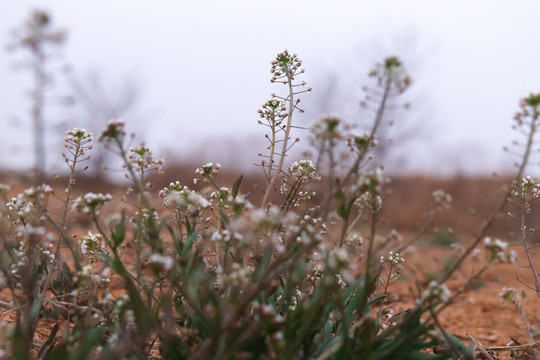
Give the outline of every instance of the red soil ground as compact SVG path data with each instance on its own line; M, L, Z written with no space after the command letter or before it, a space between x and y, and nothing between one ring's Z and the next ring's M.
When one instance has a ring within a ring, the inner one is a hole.
M471 335L486 347L520 343L531 343L522 315L508 303L506 309L500 305L499 294L503 287L513 287L520 292L525 289L526 296L523 306L523 311L534 332L540 331L540 300L533 290L526 288L534 286L530 268L524 267L526 259L521 246L510 247L518 253L518 264L496 264L486 271L474 287L459 296L437 318L443 328L465 342L469 341L467 334ZM431 192L439 187L452 193L454 200L452 209L440 215L436 225L448 225L457 230L456 233L467 234L478 230L483 219L487 217L500 195L504 179L474 179L458 178L450 180L438 180L422 178L396 179L392 184L392 192L388 197L386 204L390 204L385 211L381 221L386 228L390 224L404 233L412 233L418 227L430 205ZM416 298L418 281L424 285L436 274L441 274L447 260L458 256L458 251L448 246L433 246L423 244L404 254L407 265L401 281L390 286L392 306L396 313L412 305ZM472 272L483 265L482 255L478 261L467 260L459 273L448 282L449 289L453 292L459 289ZM499 222L494 231L498 233L503 240L511 240L512 234L508 232L518 230L517 224L505 220ZM44 341L48 335L52 326L51 320L42 320L39 325L37 334L38 342ZM13 322L14 312L0 312L0 321ZM499 351L497 355L493 355L494 359L511 359L511 352ZM455 236L455 240L462 243L470 241L471 236ZM9 295L5 291L0 294L0 300L9 301ZM242 192L249 192L252 187L253 183L242 186ZM540 258L534 253L536 263L540 268ZM24 189L24 185L18 185L14 192ZM255 197L258 192L253 191Z

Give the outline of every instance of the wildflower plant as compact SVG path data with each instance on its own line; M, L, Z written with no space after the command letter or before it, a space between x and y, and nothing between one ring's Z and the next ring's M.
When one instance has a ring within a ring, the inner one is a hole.
M305 87L306 81L297 82L296 77L304 73L304 69L301 69L302 62L295 53L291 55L287 50L278 54L272 63L271 72L272 74L271 83L281 83L287 86L289 93L284 97L272 94L272 99L265 103L259 112L260 116L266 120L267 125L260 121L258 123L268 126L270 130L270 135L265 136L270 140L268 160L267 163L264 159L261 165L267 169L268 184L262 202L261 206L266 207L270 194L273 190L283 169L286 155L292 145L289 144L291 134L293 115L295 111L303 112L305 111L297 106L301 100L295 97L302 93L311 91L311 87L300 91L296 89ZM279 133L283 133L282 137L278 139ZM281 144L281 151L277 150ZM276 156L278 160L276 164Z
M499 295L500 305L504 308L512 307L519 312L522 318L523 322L526 327L530 342L534 344L534 339L535 333L532 328L531 323L524 309L525 305L525 301L526 295L525 291L518 292L515 288L511 287L503 287Z
M274 358L297 359L396 359L441 359L472 354L461 343L438 327L437 315L461 290L450 293L446 284L451 272L419 289L417 302L410 308L396 313L388 300L392 284L398 281L406 265L399 246L401 237L396 231L380 227L379 218L386 179L380 167L369 165L369 153L376 145L387 97L402 94L411 83L400 61L394 56L377 65L372 75L382 92L371 130L364 136L346 135L339 119L327 117L311 129L320 153L315 161L309 159L292 161L287 169L284 160L290 145L293 112L299 110L297 96L305 84L296 79L303 73L301 60L286 51L278 54L272 65L273 82L286 84L289 95L269 100L260 112L270 130L268 162L263 163L268 183L260 207L253 206L242 189L242 176L231 186L220 181L220 164L208 163L196 169L195 183L200 182L207 187L198 191L176 180L158 192L149 185L148 172L161 170L162 162L144 145L129 147L124 123L114 120L101 133L98 140L120 157L138 203L122 202L118 215L113 213L113 194L88 192L71 200L70 194L80 167L92 147L92 135L77 129L68 132L66 161L71 173L62 215L49 211L52 188L45 184L9 198L9 188L0 186L5 205L1 207L0 286L7 288L13 298L5 310L15 313L15 326L0 326L0 342L5 329L8 338L4 353L17 359L62 359L66 358L111 359L123 358L204 359ZM486 263L512 259L503 241L485 241ZM350 159L344 172L336 167L335 146L349 146ZM48 320L55 323L39 346L34 346L37 324ZM452 199L443 191L434 193L435 209L444 208ZM82 232L71 225L71 215L88 219L90 225ZM425 349L438 344L449 346L453 351L437 355L425 353ZM284 197L278 202L269 195L279 188ZM464 250L462 257L474 251Z

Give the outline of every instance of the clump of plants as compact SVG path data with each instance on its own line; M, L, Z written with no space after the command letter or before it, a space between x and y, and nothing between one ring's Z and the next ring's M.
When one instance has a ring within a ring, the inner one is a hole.
M219 183L220 164L208 163L195 170L195 181L207 185L201 192L177 181L160 190L154 190L147 175L160 170L163 163L144 145L128 148L125 124L114 120L100 134L98 140L121 158L130 185L118 211L114 210L112 195L91 192L71 197L77 173L83 169L94 144L94 137L83 129L68 130L64 158L71 175L63 196L47 185L35 186L11 198L7 186L0 187L2 199L0 230L0 285L6 299L0 305L13 315L14 322L0 324L0 358L31 359L149 359L385 359L472 358L474 352L440 327L436 315L456 297L445 284L462 262L478 248L495 214L477 238L443 274L418 291L416 304L409 309L397 312L387 300L407 261L402 254L428 226L433 216L408 243L395 242L401 235L379 227L379 211L384 206L381 194L387 183L381 167L373 165L369 154L377 145L377 136L389 97L400 97L412 82L398 57L387 57L370 72L374 80L371 99L377 107L370 131L359 136L339 118L326 117L312 126L309 136L317 156L290 162L287 155L292 144L291 133L301 94L310 90L301 78L304 71L299 57L286 51L278 54L272 64L272 82L283 85L283 95L273 95L260 111L260 123L268 127L268 147L261 164L268 181L261 204L253 204L243 190L241 175L233 185ZM491 241L485 243L486 265L471 277L478 277L492 262L513 260L506 247ZM449 204L451 197L440 191L434 193L435 213ZM517 179L521 179L531 148L527 147ZM86 218L91 225L82 229L74 219ZM36 333L39 324L51 325L45 334ZM524 114L532 124L538 119L537 104L534 115ZM349 160L337 161L344 146ZM447 350L436 355L430 350L437 345ZM52 203L62 197L62 206L53 208ZM499 213L510 192L494 212ZM532 140L534 126L527 131Z

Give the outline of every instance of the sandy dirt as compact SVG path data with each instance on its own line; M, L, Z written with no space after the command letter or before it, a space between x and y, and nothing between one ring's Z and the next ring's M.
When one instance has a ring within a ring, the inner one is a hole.
M532 289L534 282L530 269L526 266L526 258L521 246L510 246L517 254L517 263L509 264L495 263L483 273L477 282L462 294L457 296L452 303L443 310L437 318L443 328L465 343L469 343L468 333L485 347L525 344L531 343L523 315L510 303L501 301L499 295L504 287L513 287L519 293L526 291L522 306L523 314L528 320L532 333L537 333L540 329L540 300ZM417 249L408 253L405 257L408 266L404 272L404 279L390 286L389 292L395 294L395 312L404 307L410 306L417 297L417 282L424 285L443 268L448 259L454 258L459 254L455 249L434 247ZM485 263L481 253L478 259L466 261L459 273L447 282L449 290L454 293L460 289L473 273L479 270ZM496 359L512 359L510 352L497 351L497 355L491 355ZM540 259L536 258L536 265L540 267Z
M511 246L517 253L517 264L504 264L494 263L471 288L455 298L453 302L440 313L438 320L443 328L465 343L469 343L468 333L485 347L525 344L532 343L523 316L527 319L532 333L540 332L540 300L531 288L534 284L530 269L526 266L526 258L521 246ZM417 283L424 287L428 282L442 273L449 260L459 256L459 250L450 247L418 246L402 255L406 258L406 265L401 281L391 285L389 289L391 295L389 302L395 313L412 306L417 298ZM483 253L475 260L468 259L457 274L446 283L452 293L456 292L475 271L482 267L485 262ZM525 290L526 297L523 302L523 315L509 303L503 308L499 295L504 287L513 287L520 293ZM35 341L42 344L49 335L54 323L52 319L44 319L39 322ZM15 322L14 311L2 311L0 315L0 321ZM509 352L498 351L490 356L494 359L506 359L517 358ZM10 294L5 290L0 293L0 301L10 301ZM534 254L536 264L540 269L540 257ZM58 206L56 210L62 210Z

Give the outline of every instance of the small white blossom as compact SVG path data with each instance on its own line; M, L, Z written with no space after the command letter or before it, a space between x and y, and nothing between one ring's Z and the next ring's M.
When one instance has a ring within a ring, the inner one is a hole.
M168 271L172 270L174 266L174 260L172 257L159 254L153 254L148 259L149 263L156 265L163 268L163 270Z
M112 195L108 194L95 193L91 192L80 196L74 200L72 207L75 210L85 213L99 215L101 207L112 199Z
M311 181L316 181L320 180L320 176L316 172L316 168L311 160L300 160L302 161L292 163L288 170L291 175L295 181L302 183L310 182Z
M439 300L445 302L449 301L450 293L450 292L446 284L439 284L437 281L433 280L428 284L428 288L424 291L424 295L427 299L436 301Z

